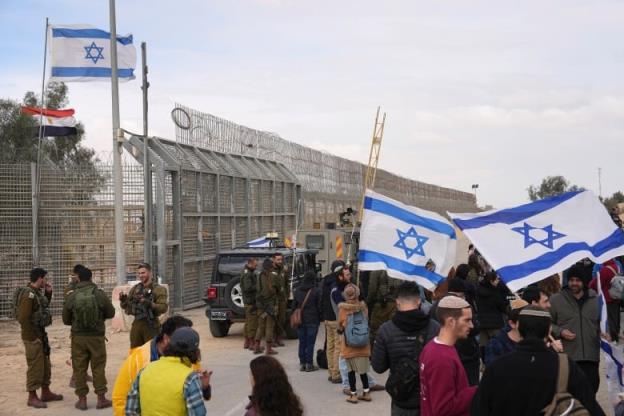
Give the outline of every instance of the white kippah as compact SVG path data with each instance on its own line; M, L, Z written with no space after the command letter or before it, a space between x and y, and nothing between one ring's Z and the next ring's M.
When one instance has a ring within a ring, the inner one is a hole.
M450 309L462 309L470 307L470 304L465 300L459 297L451 295L452 296L447 296L441 299L438 305L438 307Z

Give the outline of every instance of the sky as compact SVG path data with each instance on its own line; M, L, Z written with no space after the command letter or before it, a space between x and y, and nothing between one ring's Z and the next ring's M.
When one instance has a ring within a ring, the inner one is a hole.
M406 177L469 192L472 184L478 184L478 203L503 208L528 201L526 188L549 175L562 175L573 183L599 193L598 168L602 169L602 195L607 196L624 188L623 154L624 110L624 1L576 0L463 1L451 0L421 1L227 0L117 0L117 34L133 33L136 44L147 42L150 87L149 91L150 135L176 139L170 113L176 102L256 129L278 133L283 138L364 163L368 160L375 112L378 105L388 114L379 167ZM0 97L21 100L26 90L40 91L43 62L45 17L53 24L89 24L108 30L108 0L58 0L54 2L27 0L0 0ZM103 160L109 160L112 147L110 84L104 83L68 83L70 104L86 128L86 145L95 148ZM140 77L120 86L121 126L130 131L142 132Z

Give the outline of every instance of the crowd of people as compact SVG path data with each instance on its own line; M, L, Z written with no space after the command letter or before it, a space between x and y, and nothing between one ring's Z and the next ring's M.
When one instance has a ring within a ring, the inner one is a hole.
M612 285L622 273L622 264L617 258L597 265L584 258L560 275L554 275L513 294L477 251L471 247L467 262L453 269L445 282L432 294L414 283L391 278L384 271L370 272L367 282L351 283L351 271L343 261L336 261L318 286L312 285L312 278L296 292L296 303L312 330L300 328L300 358L303 370L310 360L314 337L321 322L325 328L324 353L327 361L328 381L343 384L347 402L354 404L371 400L371 369L380 374L389 371L385 389L391 397L391 414L403 416L420 415L500 415L559 414L557 409L564 406L594 415L605 414L595 398L600 384L599 368L601 339L617 341L620 330L620 296L607 296ZM609 333L601 333L597 291L598 278L608 306L612 305L608 320ZM357 335L364 332L371 343L358 344ZM365 332L360 324L361 316L369 327Z
M612 290L622 273L622 262L616 258L598 266L584 259L567 270L512 294L476 250L470 249L467 263L458 265L432 294L413 282L396 280L383 271L370 272L368 278L353 283L350 267L339 259L331 265L331 272L319 282L315 272L307 272L292 294L294 314L289 323L297 329L299 341L298 356L301 372L312 372L327 367L329 383L341 384L348 403L371 402L371 391L384 390L390 395L392 416L497 415L556 414L563 406L593 415L605 414L595 399L600 383L599 368L601 339L619 341L621 295ZM130 333L131 350L117 374L111 400L107 399L105 321L116 314L111 301L92 281L92 271L81 265L74 266L71 282L64 292L63 323L71 327L71 360L77 408L86 411L90 365L97 410L112 407L115 415L151 414L153 408L171 415L206 415L205 401L211 399L210 372L201 368L200 339L189 319L175 314L161 323L159 317L168 311L167 290L153 279L150 265L143 262L138 269L139 283L119 298L123 310L135 317ZM274 357L285 333L289 285L280 253L262 261L261 271L257 272L258 259L249 258L240 278L246 315L243 346L258 356L250 361L251 394L245 415L303 415L303 405L291 385L283 366ZM28 406L39 408L64 397L51 391L50 349L45 329L52 321L48 305L53 291L42 268L32 269L29 284L14 293L15 314L20 324L28 367L27 376ZM598 287L602 290L608 311L608 335L600 331ZM376 383L371 370L380 374L390 371L385 385ZM322 323L325 340L316 340ZM317 353L315 366L315 345L319 342L324 346Z

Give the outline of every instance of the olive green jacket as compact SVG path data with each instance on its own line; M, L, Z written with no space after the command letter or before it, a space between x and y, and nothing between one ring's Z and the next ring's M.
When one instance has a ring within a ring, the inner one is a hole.
M33 288L29 285L21 294L18 301L18 308L17 319L21 327L21 336L23 340L32 341L42 338L45 333L44 327L51 323L51 315L48 307L51 300L52 294L48 293L42 294L42 291Z

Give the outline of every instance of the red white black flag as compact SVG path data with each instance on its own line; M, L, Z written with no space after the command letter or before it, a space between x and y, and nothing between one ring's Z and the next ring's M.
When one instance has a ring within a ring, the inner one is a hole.
M73 115L75 110L71 109L59 110L43 109L36 107L22 107L22 112L26 114L31 115L37 124L41 121L43 126L43 137L54 136L68 136L77 134L76 125L76 121Z

